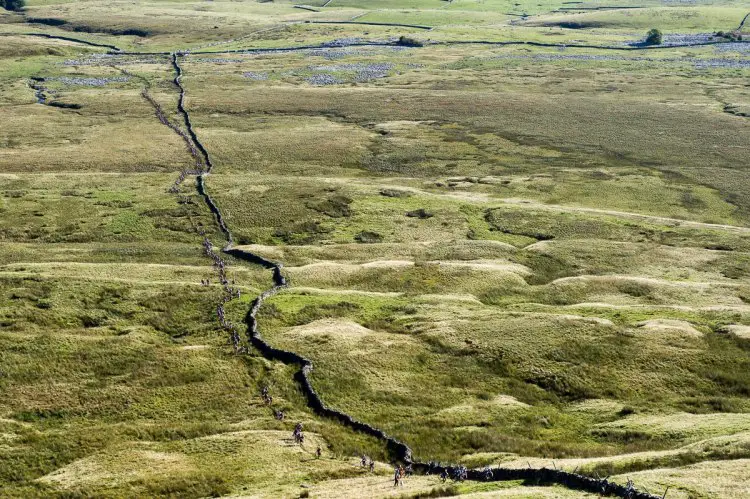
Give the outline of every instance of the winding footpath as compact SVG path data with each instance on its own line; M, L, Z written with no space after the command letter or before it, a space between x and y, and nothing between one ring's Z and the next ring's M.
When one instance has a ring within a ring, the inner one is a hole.
M411 449L406 443L367 423L358 420L345 413L327 405L313 386L311 379L313 368L312 361L294 352L273 347L261 335L258 326L257 316L265 301L289 285L282 271L282 264L267 259L259 255L234 247L232 234L217 203L209 195L205 180L213 168L210 155L197 136L185 103L186 92L182 82L184 74L180 61L183 53L172 53L169 58L175 73L173 82L179 91L177 110L183 119L187 132L183 132L169 121L160 106L148 93L148 85L144 86L143 97L154 107L157 118L185 140L198 168L194 171L184 170L180 175L171 191L179 194L179 186L188 175L195 175L198 192L204 200L227 242L221 251L237 259L262 266L272 271L272 285L254 299L245 317L247 343L257 349L266 359L299 366L295 378L306 397L308 406L317 414L337 421L354 430L378 439L384 443L393 459L411 465L415 473L430 474L440 474L445 471L451 476L461 468L457 466L446 466L432 461L426 462L415 459ZM605 495L634 499L656 499L661 497L601 479L555 469L529 467L525 469L488 468L466 470L466 479L478 481L496 481L521 480L528 485L561 485L572 489ZM223 286L224 294L217 308L217 314L222 327L228 332L236 353L246 353L248 349L240 344L238 328L227 320L224 311L224 304L234 298L237 291L231 287L226 277L227 264L215 250L204 229L198 225L198 231L202 236L205 253L213 260L219 280Z

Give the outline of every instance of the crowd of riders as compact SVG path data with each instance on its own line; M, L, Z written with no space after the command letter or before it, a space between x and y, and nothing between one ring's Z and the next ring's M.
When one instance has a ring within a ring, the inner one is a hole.
M468 479L468 469L464 466L459 466L451 468L440 466L439 463L431 462L429 466L428 474L433 471L441 470L439 477L444 482L451 480L457 482L462 482ZM404 480L413 474L413 469L411 464L404 465L396 464L393 471L394 487L399 487L404 485ZM304 445L305 439L302 422L297 422L292 433L292 439L294 443L301 446ZM375 460L362 453L360 460L360 467L368 469L373 474L375 470ZM260 392L261 398L265 405L272 406L273 400L268 386L263 386ZM272 409L276 420L281 421L285 421L285 414L281 409ZM487 481L492 479L492 471L488 466L484 471L484 477ZM319 445L314 453L318 459L322 456L322 450Z

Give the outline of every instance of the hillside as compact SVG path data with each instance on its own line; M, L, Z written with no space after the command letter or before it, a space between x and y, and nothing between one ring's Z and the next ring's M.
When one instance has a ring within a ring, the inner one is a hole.
M592 0L582 2L502 0L315 0L311 1L29 0L21 10L0 12L0 497L591 497L623 495L630 482L644 498L750 498L750 26L748 1ZM393 464L414 466L402 487L393 487ZM442 469L470 468L467 480L440 479ZM662 31L661 45L642 43L652 27ZM299 422L305 438L300 446L291 434Z

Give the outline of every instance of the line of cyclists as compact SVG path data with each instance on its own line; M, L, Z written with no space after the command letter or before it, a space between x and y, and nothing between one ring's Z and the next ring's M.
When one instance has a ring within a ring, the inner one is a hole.
M468 479L468 470L464 465L451 468L443 468L439 476L444 483L449 479L454 481L461 482ZM394 487L403 486L403 482L406 477L410 477L413 473L412 464L406 466L398 465L394 466ZM296 444L304 445L304 436L301 423L297 423L293 432L292 436ZM374 472L375 466L375 462L365 455L361 455L360 466L369 468L370 472ZM270 396L268 387L264 386L261 391L261 395L264 401L267 405L271 404L273 399ZM483 470L483 476L486 481L492 479L492 469L488 467ZM284 413L279 410L275 410L275 416L277 420L283 421L284 417ZM322 452L319 446L316 451L316 456L320 459ZM434 462L430 462L430 468L437 467Z

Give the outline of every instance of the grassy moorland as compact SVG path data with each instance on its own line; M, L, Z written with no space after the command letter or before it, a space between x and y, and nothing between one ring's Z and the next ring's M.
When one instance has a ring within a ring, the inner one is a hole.
M204 180L239 248L282 264L290 286L265 302L257 318L267 342L313 360L312 383L326 403L405 441L418 458L476 466L557 467L603 476L673 498L750 497L750 126L750 44L714 35L733 32L750 9L746 1L600 1L420 0L212 1L28 0L23 10L0 13L0 497L442 497L587 497L585 493L518 482L442 483L436 476L413 476L399 489L392 488L390 458L382 444L311 412L294 378L296 367L267 360L253 348L234 352L215 314L225 292L201 246L203 233L218 250L227 242L189 174L174 188L178 175L203 161L174 129L185 129L169 54L178 51L190 120L214 167ZM253 298L271 286L270 271L226 255L227 277L238 294L225 304L227 318L241 329ZM665 46L649 50L637 46L649 28L661 28ZM290 434L298 421L305 425L305 445L295 445ZM374 473L357 465L363 452L376 460ZM274 399L270 408L259 395L265 385Z

